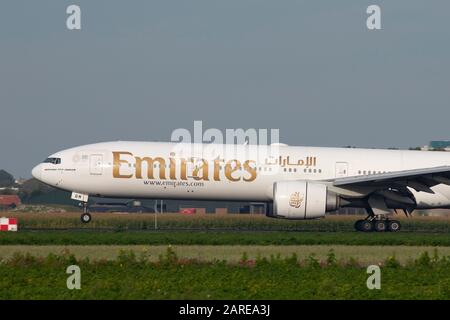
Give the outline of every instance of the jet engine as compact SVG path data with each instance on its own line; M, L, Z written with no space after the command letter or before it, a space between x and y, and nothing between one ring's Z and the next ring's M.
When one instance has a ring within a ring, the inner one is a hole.
M324 217L326 212L335 210L339 208L339 204L340 198L336 193L328 191L327 187L324 183L305 181L283 181L274 183L273 192L273 210L267 216L278 218L295 219L312 219Z

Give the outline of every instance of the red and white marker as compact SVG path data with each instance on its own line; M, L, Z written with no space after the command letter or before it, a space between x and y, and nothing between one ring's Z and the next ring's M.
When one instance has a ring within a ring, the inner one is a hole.
M17 218L9 218L4 217L0 218L0 231L17 231L18 229L18 225Z

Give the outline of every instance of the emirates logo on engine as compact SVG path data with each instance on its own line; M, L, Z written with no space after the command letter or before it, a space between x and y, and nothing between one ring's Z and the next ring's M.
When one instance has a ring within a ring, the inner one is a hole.
M300 192L295 192L291 194L289 200L289 204L291 207L298 208L300 207L304 199L303 198L300 194Z

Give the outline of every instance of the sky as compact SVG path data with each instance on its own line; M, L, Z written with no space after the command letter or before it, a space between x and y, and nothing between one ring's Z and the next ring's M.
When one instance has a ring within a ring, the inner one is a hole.
M204 128L279 128L281 142L293 145L327 146L394 147L424 146L431 140L450 139L450 27L450 1L398 0L394 1L330 0L291 1L287 0L188 0L120 1L2 0L0 4L0 167L19 177L31 177L31 168L52 153L69 147L96 142L117 140L169 141L172 131L177 128L193 129L194 120L202 120ZM381 30L367 30L367 8L371 3L381 6ZM81 7L81 30L68 30L66 9L71 3Z

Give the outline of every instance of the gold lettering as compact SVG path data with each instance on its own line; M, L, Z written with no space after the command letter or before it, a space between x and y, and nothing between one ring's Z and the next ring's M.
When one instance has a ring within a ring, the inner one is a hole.
M130 178L134 175L130 174L128 174L124 175L120 174L120 169L121 163L129 164L128 163L128 161L120 159L120 156L123 155L128 155L133 156L133 154L129 152L125 152L121 151L123 152L113 152L113 177L116 178Z
M147 164L147 178L150 179L154 179L153 168L154 170L154 163L158 161L159 169L159 173L160 179L166 179L165 172L165 161L163 158L159 157L153 158L155 159L148 157L141 158L139 157L135 157L136 161L136 178L138 179L142 179L142 165L145 161Z
M256 166L256 162L252 160L248 160L244 162L243 166L245 171L246 171L251 174L249 178L245 178L244 176L243 180L247 182L250 182L256 179L257 175ZM255 165L255 167L250 166L250 163L254 163Z
M186 171L187 171L186 165L187 167L187 163L186 159L182 158L180 160L181 162L180 167L181 165L180 175L180 179L183 180L187 180L187 175Z
M216 181L220 181L220 168L221 164L225 161L222 159L215 159L214 162L214 180Z
M241 164L238 160L234 159L227 162L225 166L225 176L231 181L235 182L240 180L242 178L235 178L232 176L233 172L237 171L241 169ZM233 163L237 164L233 167L232 168L232 163Z
M193 179L198 180L203 180L207 181L209 180L208 163L206 160L202 159L199 160L202 162L201 166L198 166L196 165L193 171ZM199 176L199 174L201 171L201 176Z
M171 180L175 180L177 179L176 176L176 160L174 158L170 158L170 165L169 163L170 169L170 178Z
M176 159L171 156L167 159L160 157L140 157L134 156L131 152L121 151L113 152L113 178L132 178L134 174L120 174L121 165L131 167L131 163L121 157L128 155L135 158L135 179L141 179L146 178L151 179L155 179L154 174L154 168L157 167L159 171L159 179L166 180L166 161L169 161L169 179L173 180L177 180L177 172L178 160L180 163L180 180L187 180L192 177L195 180L200 180L209 181L209 167L210 163L204 159L195 158L183 159L185 158ZM242 165L239 160L235 159L227 161L218 158L214 160L213 177L214 181L220 181L221 177L222 165L224 165L224 172L225 176L229 181L236 182L242 180L248 182L254 181L257 177L256 161L252 160L246 160ZM306 160L306 165L316 165L316 157L308 157ZM192 173L188 172L188 163L195 164ZM146 177L143 177L143 167L144 163L147 167L147 172ZM243 175L236 177L234 173L240 170Z

